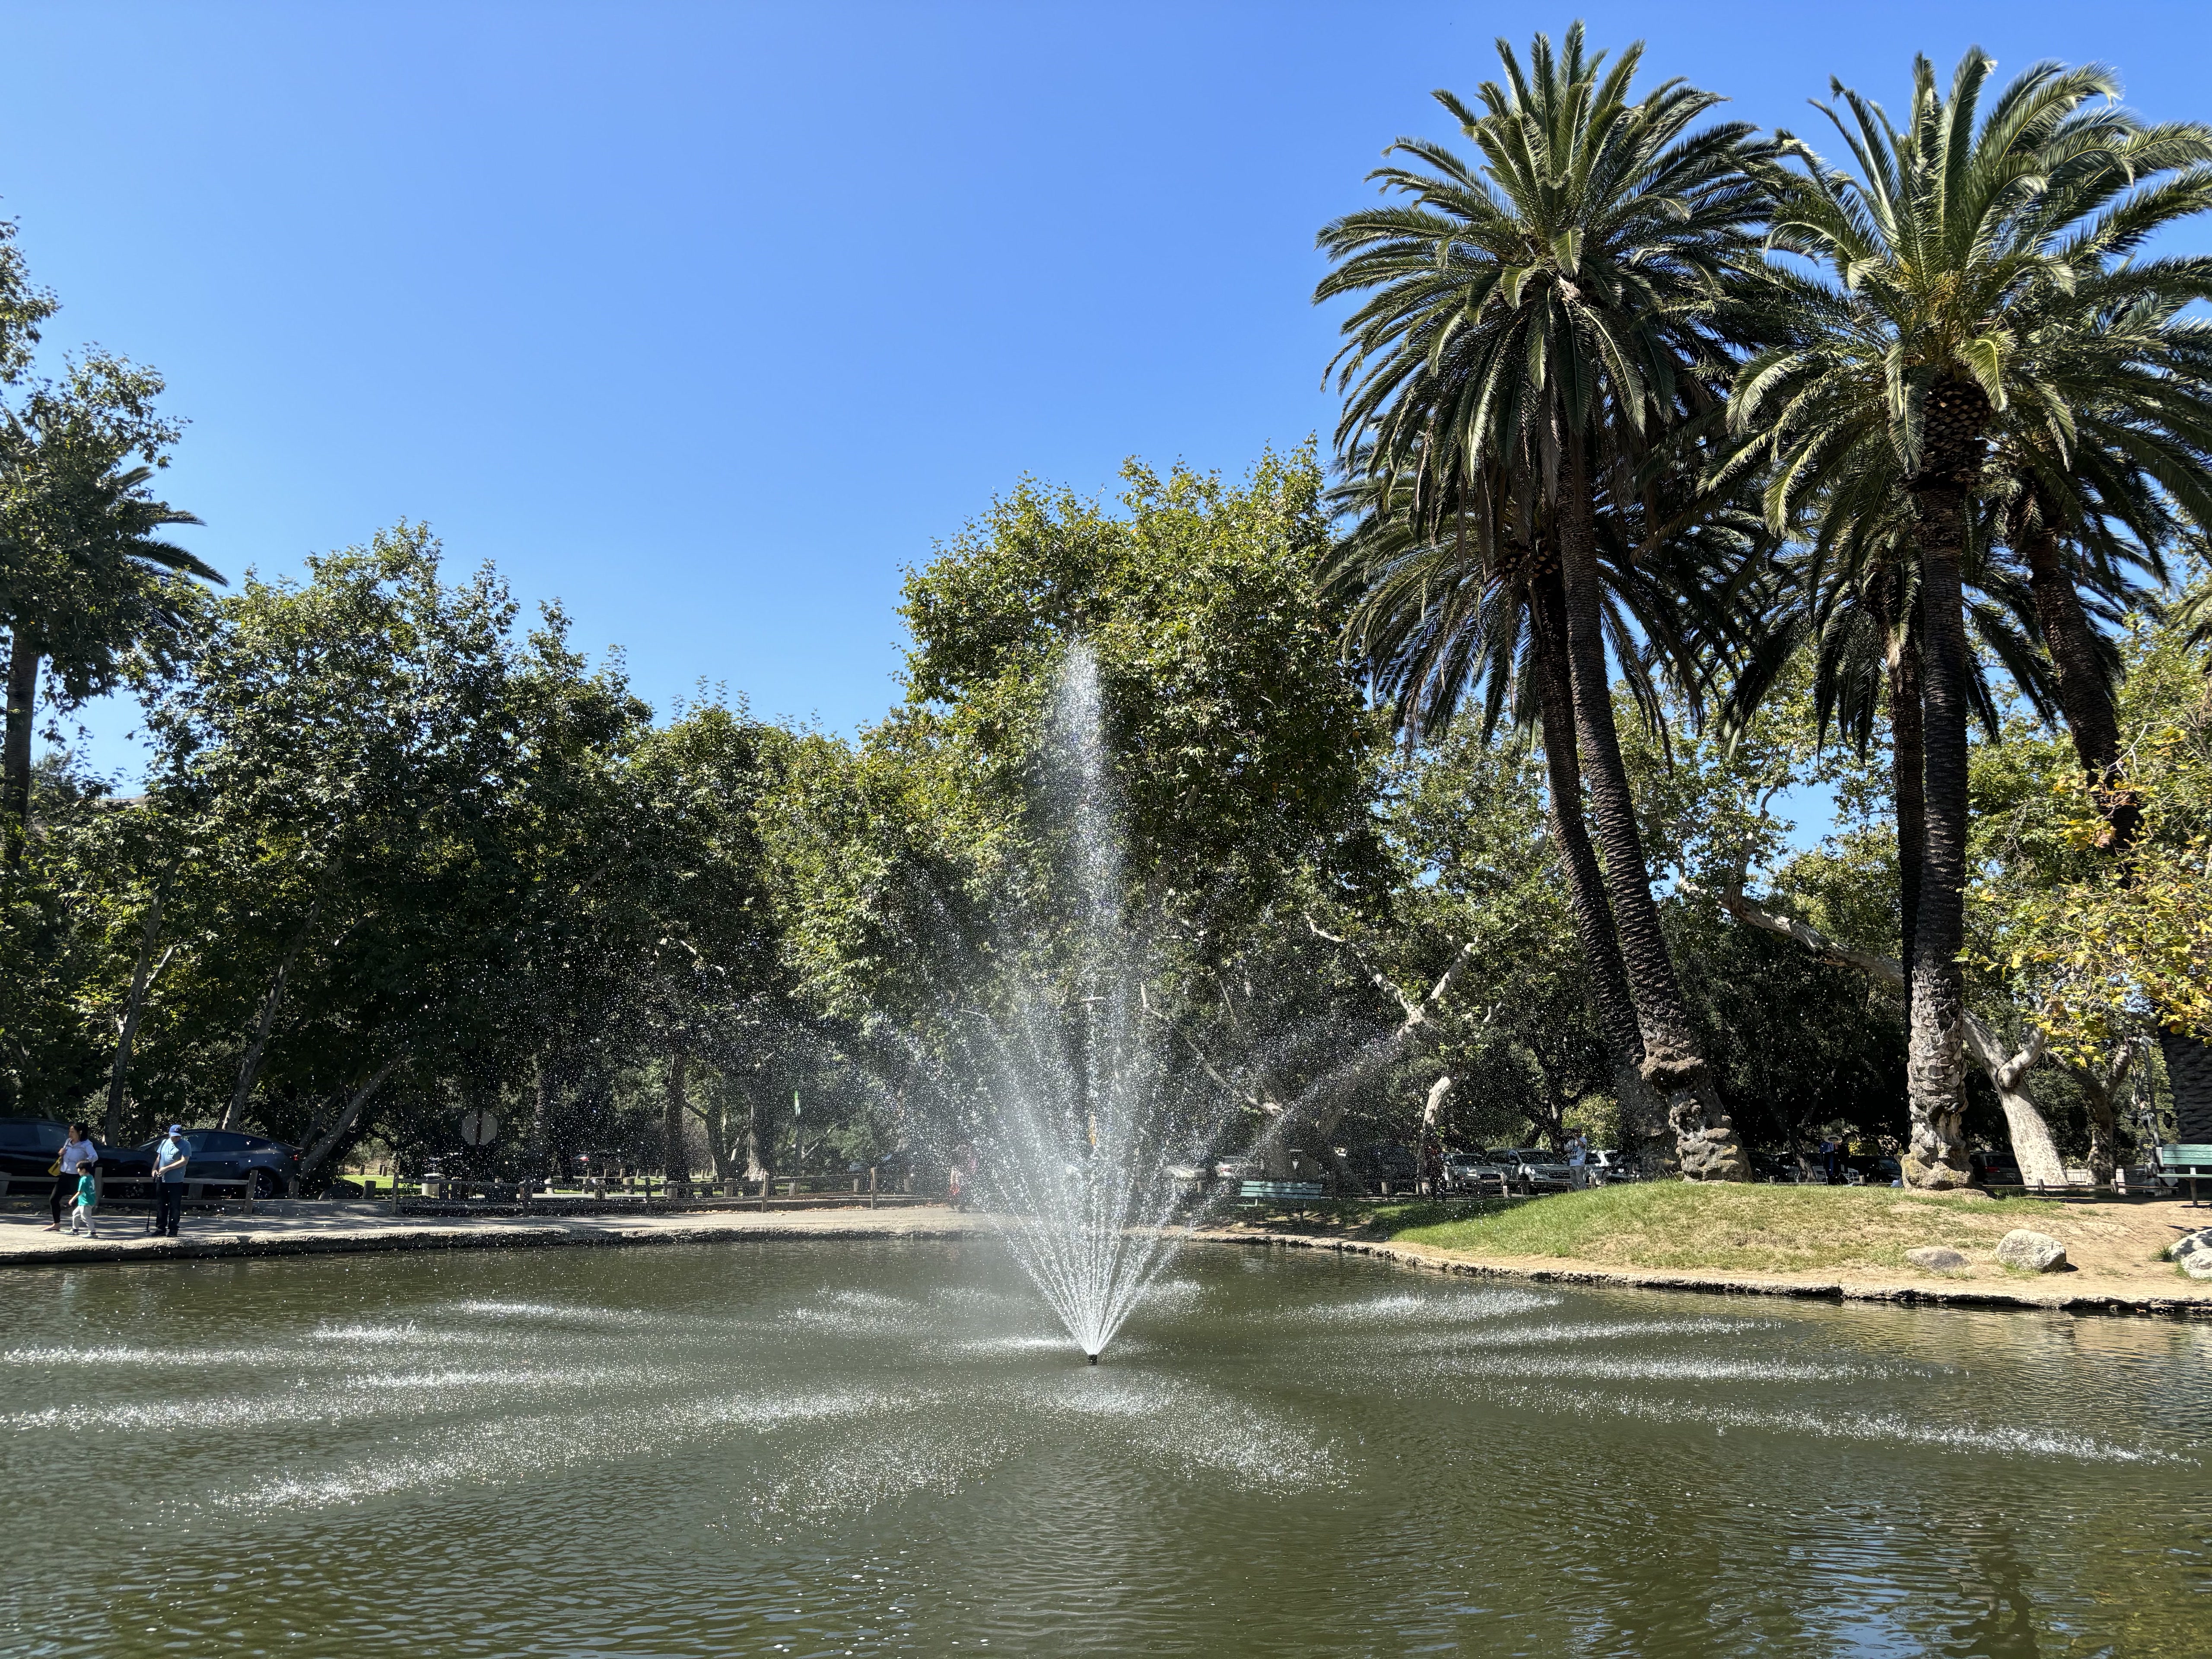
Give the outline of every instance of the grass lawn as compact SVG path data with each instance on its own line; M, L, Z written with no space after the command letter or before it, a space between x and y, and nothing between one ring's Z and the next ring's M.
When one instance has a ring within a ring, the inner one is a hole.
M1847 1268L1909 1270L1905 1251L1929 1244L1987 1252L2007 1231L2023 1226L2047 1230L2065 1206L2040 1200L1960 1198L1915 1194L1894 1188L1714 1185L1656 1181L1468 1206L1408 1204L1370 1211L1372 1230L1394 1241L1478 1255L1563 1257L1613 1265L1666 1268L1784 1272Z

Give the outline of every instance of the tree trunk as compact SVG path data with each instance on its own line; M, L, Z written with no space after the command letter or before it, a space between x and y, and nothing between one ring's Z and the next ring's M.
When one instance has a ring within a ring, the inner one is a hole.
M1962 1045L1964 988L1959 957L1963 942L1963 905L1966 876L1969 682L1960 555L1965 532L1966 489L1945 484L1920 491L1923 544L1922 632L1925 651L1924 734L1925 826L1921 890L1913 936L1908 1066L1910 1133L1903 1164L1906 1185L1931 1189L1966 1186L1970 1179L1962 1124L1965 1099Z
M151 957L159 933L166 898L159 889L152 896L142 932L142 940L112 1062L103 1135L107 1144L115 1145L120 1138L122 1111L131 1054L150 984L175 948L173 945L156 964Z
M554 1073L554 1058L550 1049L538 1054L535 1070L530 1139L530 1157L538 1171L550 1180L557 1182L564 1173L557 1140L558 1131L556 1121L559 1085Z
M1379 1073L1424 1049L1437 1033L1435 1018L1478 948L1470 942L1458 951L1442 975L1418 1002L1398 989L1377 971L1367 969L1370 981L1400 1004L1405 1017L1394 1030L1365 1043L1308 1087L1297 1102L1286 1105L1265 1101L1255 1103L1269 1121L1250 1150L1272 1178L1288 1153L1291 1133L1315 1135L1324 1147L1333 1145L1334 1130L1357 1087ZM1316 936L1349 949L1346 941L1325 933L1308 917L1309 928Z
M2095 1077L2085 1070L2076 1073L2081 1081L2090 1133L2090 1145L2087 1161L2092 1185L2096 1189L2109 1191L2113 1188L2117 1160L2117 1123L2112 1088L2106 1079Z
M39 672L43 653L19 627L13 635L6 683L5 738L0 738L0 832L7 835L6 859L10 867L20 866L29 836L33 742Z
M2065 1184L2063 1167L2046 1122L2025 1090L2024 1077L2045 1052L2045 1038L2039 1028L2032 1029L2023 1049L2008 1056L1995 1032L1967 1010L1964 1022L1964 1043L1987 1073L2008 1120L2008 1137L2027 1185L2059 1188ZM1773 915L1737 890L1717 895L1724 908L1739 921L1795 941L1824 961L1852 969L1901 992L1909 981L1899 962L1835 943L1804 922Z
M1894 618L1898 635L1890 648L1887 672L1892 737L1893 810L1898 852L1900 905L1900 963L1911 963L1922 887L1926 828L1924 787L1924 737L1922 653L1916 617ZM1908 1025L1911 1013L1911 982L1908 975L1905 988Z
M1749 1164L1690 1028L1656 905L1613 717L1587 469L1582 433L1569 429L1560 510L1561 566L1577 736L1599 843L1605 848L1603 872L1626 972L1639 1018L1644 1052L1642 1075L1665 1098L1683 1176L1695 1180L1748 1180Z
M262 1009L252 1039L242 1061L237 1085L217 1127L227 1131L234 1128L255 1085L263 1060L266 1042L276 1017L289 975L307 944L319 910L319 900L311 907L305 924L283 958Z
M688 1055L683 1038L679 1036L672 1041L666 1076L664 1109L664 1173L670 1184L688 1183L690 1171L684 1131Z
M1530 583L1531 631L1547 776L1551 831L1559 852L1576 931L1590 976L1592 993L1613 1060L1623 1150L1649 1173L1668 1160L1671 1143L1664 1104L1642 1075L1643 1040L1600 869L1584 819L1563 586L1556 558L1546 557Z
M768 1138L763 1134L762 1115L757 1094L748 1094L745 1146L745 1179L767 1184L773 1177Z
M2067 1183L2063 1163L2045 1120L2025 1090L2024 1076L2045 1052L2045 1037L2039 1027L2031 1030L2026 1045L2017 1053L2008 1056L1995 1034L1969 1011L1966 1016L1965 1039L1966 1048L1983 1066L1996 1094L2008 1122L2008 1137L2026 1186L2052 1190L2063 1188Z
M2114 852L2124 852L2142 828L2142 800L2127 787L2116 707L2089 620L2063 556L2058 538L2045 522L2021 538L2020 549L2029 564L2031 588L2045 641L2057 674L2059 703L2096 805L2108 823L2102 843Z
M296 1176L302 1180L321 1165L352 1127L363 1107L406 1057L404 1054L388 1061L349 1098L333 1127L303 1156Z

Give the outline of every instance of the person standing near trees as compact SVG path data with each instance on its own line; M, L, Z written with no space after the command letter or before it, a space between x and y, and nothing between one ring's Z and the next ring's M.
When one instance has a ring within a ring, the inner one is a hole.
M154 1167L157 1197L154 1230L156 1236L177 1237L179 1229L185 1178L191 1148L179 1123L171 1123L167 1135L157 1149Z
M98 1161L98 1149L91 1139L87 1125L74 1122L68 1127L65 1139L52 1170L56 1179L51 1197L51 1224L47 1231L61 1231L64 1207L75 1199L81 1174L88 1173Z

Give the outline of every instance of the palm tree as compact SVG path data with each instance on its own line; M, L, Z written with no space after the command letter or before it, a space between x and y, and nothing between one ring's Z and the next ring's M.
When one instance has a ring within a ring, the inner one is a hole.
M1745 592L1740 626L1751 636L1719 714L1719 730L1729 739L1742 730L1799 652L1810 653L1816 732L1823 742L1832 728L1863 758L1880 720L1888 723L1894 825L1899 870L1900 963L1912 960L1925 834L1924 732L1918 557L1909 505L1893 496L1887 510L1814 512L1808 533L1776 561L1765 580ZM2033 608L2027 588L2013 572L1987 557L1977 557L1966 571L1966 621L1982 649L1969 659L1968 699L1975 718L1992 741L2000 731L2001 708L1984 662L2001 665L2040 716L2053 716L2052 675L2033 646Z
M1653 1138L1665 1132L1662 1109L1642 1077L1643 1039L1583 809L1561 587L1545 506L1525 477L1491 468L1470 501L1455 504L1446 536L1424 537L1404 501L1394 507L1373 475L1356 468L1333 502L1339 513L1359 515L1334 552L1328 579L1334 594L1347 603L1345 641L1410 745L1447 732L1463 699L1480 691L1486 741L1506 716L1525 732L1540 725L1547 775L1551 828L1599 1016L1613 1056L1624 1141L1640 1159Z
M1322 229L1319 243L1337 263L1316 296L1366 295L1347 320L1340 384L1348 393L1336 435L1431 532L1486 468L1522 455L1553 520L1572 707L1611 910L1639 1019L1645 1079L1665 1093L1686 1176L1742 1179L1748 1170L1692 1034L1650 887L1612 712L1595 496L1625 507L1654 477L1645 465L1680 428L1719 408L1718 380L1730 346L1729 279L1753 258L1764 204L1746 168L1752 129L1738 122L1692 129L1719 100L1673 80L1629 102L1642 48L1632 46L1608 71L1575 25L1558 52L1540 34L1525 72L1510 46L1498 43L1505 80L1483 83L1474 107L1445 91L1436 94L1480 155L1474 164L1443 145L1408 137L1391 147L1414 164L1387 166L1371 175L1402 202L1348 216Z
M178 636L191 604L179 574L221 583L221 575L189 551L159 537L163 528L201 520L152 496L153 466L131 464L131 453L153 428L143 411L148 377L96 361L80 368L70 386L60 392L43 388L0 427L0 616L9 633L4 740L0 740L0 823L8 827L9 862L19 861L29 824L33 722L42 668L52 660L58 694L70 705L106 690L117 681L126 652L146 647L160 653ZM119 383L127 389L121 404L106 398Z
M1977 545L1977 509L1991 435L2008 420L2071 435L2068 378L2046 348L2066 319L2203 288L2203 261L2124 261L2151 230L2204 202L2203 145L2190 129L2146 129L2118 106L2090 103L2118 92L2109 70L2036 64L2011 82L1984 115L1980 102L1993 63L1978 48L1967 52L1945 94L1926 58L1915 59L1912 109L1902 127L1840 83L1831 83L1850 118L1823 106L1851 154L1856 172L1836 170L1784 134L1801 169L1767 172L1776 198L1769 245L1811 264L1772 271L1769 323L1782 342L1753 353L1736 374L1730 428L1753 439L1745 459L1769 466L1768 514L1778 527L1806 509L1848 516L1888 512L1900 494L1910 502L1917 561L1925 730L1923 878L1912 933L1910 1182L1931 1188L1965 1184L1962 943L1966 871L1967 726L1973 682L1964 617L1964 567ZM2190 170L2164 183L2139 183L2179 166Z

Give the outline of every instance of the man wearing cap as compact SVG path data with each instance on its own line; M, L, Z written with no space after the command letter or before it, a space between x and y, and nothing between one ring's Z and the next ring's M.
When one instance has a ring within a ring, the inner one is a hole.
M180 1222L187 1166L191 1148L179 1123L173 1123L155 1153L153 1173L156 1183L157 1202L154 1231L158 1235L177 1237Z

